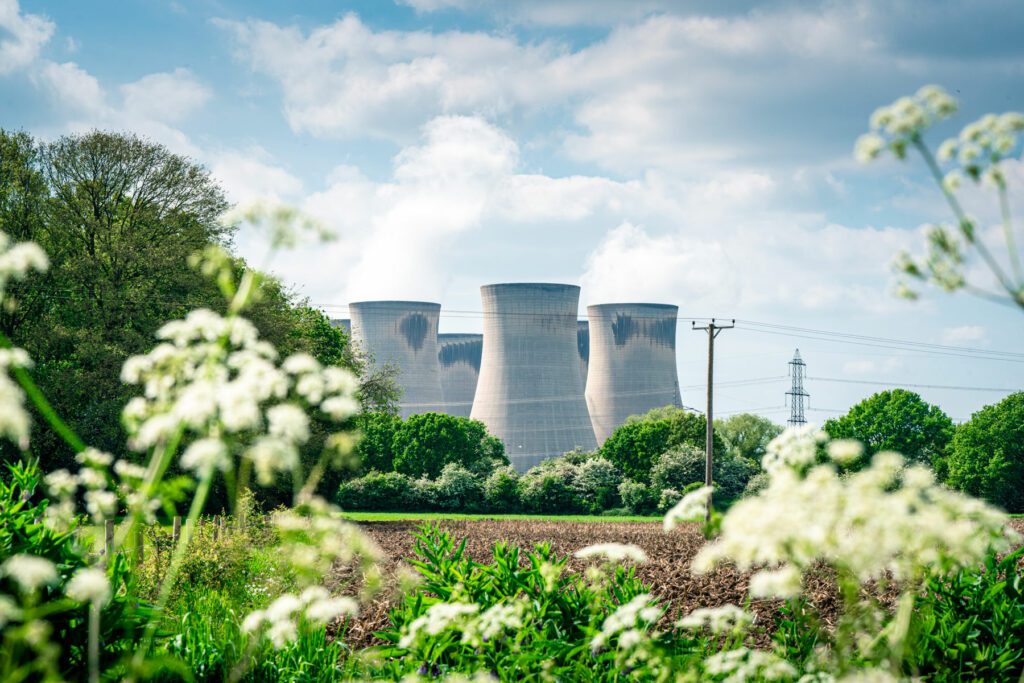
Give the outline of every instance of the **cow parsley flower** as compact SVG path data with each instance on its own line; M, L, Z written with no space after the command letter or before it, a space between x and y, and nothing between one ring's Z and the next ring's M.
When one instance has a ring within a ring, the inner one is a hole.
M627 603L622 605L606 618L602 626L602 630L591 640L591 647L595 652L603 649L616 636L631 629L645 628L656 623L662 616L663 610L654 604L652 596L648 594L639 594Z
M436 636L451 626L465 623L469 616L475 614L479 611L479 606L471 603L436 603L428 608L426 613L412 621L405 629L399 641L399 647L406 649L411 649L425 636Z
M84 568L77 571L68 582L65 588L65 594L70 598L79 602L87 602L96 605L105 605L111 598L111 589L109 581L105 572L96 568Z
M703 520L707 512L708 504L713 491L713 487L705 486L691 492L685 496L668 511L664 518L664 528L666 532L672 531L679 523Z
M608 543L601 543L588 546L576 552L575 557L582 559L588 559L596 557L603 558L612 563L619 563L628 560L638 563L644 563L648 562L648 557L642 548L632 544Z
M703 663L705 673L714 676L723 676L723 680L738 683L744 681L765 681L788 680L798 675L796 669L786 661L771 653L742 647L716 653L706 658Z
M24 554L10 556L0 567L0 575L7 576L17 583L24 593L34 593L44 586L54 584L57 580L57 573L55 565L45 558Z
M205 438L194 442L187 447L181 458L181 466L198 474L216 470L227 470L231 464L226 444L218 438Z
M491 641L503 634L510 631L516 631L523 628L529 604L521 599L506 603L497 603L486 610L468 624L464 631L462 641L479 647L484 642Z
M699 608L678 620L676 624L679 628L694 630L706 629L715 634L741 630L753 622L753 616L735 605L729 604L716 608Z

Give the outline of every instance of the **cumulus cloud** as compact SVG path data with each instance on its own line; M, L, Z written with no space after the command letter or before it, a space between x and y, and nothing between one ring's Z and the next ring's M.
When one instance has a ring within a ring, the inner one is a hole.
M211 97L211 90L202 83L187 69L178 67L172 72L149 74L136 81L121 86L124 109L134 115L171 123L181 121L204 105Z
M941 343L956 346L978 346L987 344L988 340L987 331L985 327L978 325L960 325L943 329L941 335Z
M43 16L35 14L23 13L17 0L0 0L0 75L9 74L26 67L36 60L42 48L51 38L55 30L55 25Z
M234 202L243 203L262 198L285 203L295 203L301 200L304 188L301 180L287 170L276 165L266 151L260 148L247 150L228 150L214 154L211 166L211 172L221 183L229 199Z

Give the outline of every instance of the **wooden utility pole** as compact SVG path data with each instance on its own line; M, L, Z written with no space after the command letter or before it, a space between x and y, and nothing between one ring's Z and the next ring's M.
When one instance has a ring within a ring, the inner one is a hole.
M694 322L691 327L695 330L707 331L708 335L707 397L706 414L706 449L705 472L705 486L713 486L713 443L714 439L713 426L713 380L714 358L714 340L722 330L735 328L735 320L731 320L729 325L717 324L713 317L707 326L697 327ZM710 519L711 501L711 496L708 496L708 503L707 518Z

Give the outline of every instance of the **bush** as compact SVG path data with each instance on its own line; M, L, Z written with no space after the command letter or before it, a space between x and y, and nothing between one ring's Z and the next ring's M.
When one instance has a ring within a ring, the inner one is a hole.
M435 479L447 463L458 463L480 477L486 476L498 465L508 463L502 442L488 434L483 423L467 418L438 413L427 413L411 416L396 430L393 440L394 469L412 477L426 476Z
M654 510L656 502L654 498L654 494L649 487L642 483L629 479L627 479L619 485L619 495L624 506L629 510L631 514L644 515L649 514Z
M677 490L672 488L666 488L661 490L657 506L657 510L659 514L664 514L676 504L684 495Z
M437 503L442 510L457 512L478 512L482 507L484 496L484 489L481 481L464 467L457 463L448 463L443 469L440 476L434 483L433 489Z
M393 443L395 434L402 425L401 419L395 415L377 412L360 415L356 419L356 424L361 436L356 448L356 454L359 459L362 471L376 470L380 472L391 472L394 468L394 458Z
M342 483L338 491L336 501L343 509L356 510L372 510L389 511L415 509L416 500L412 494L413 488L412 480L406 475L396 472L382 472L373 469L364 476Z
M583 511L583 504L575 492L574 483L577 472L576 467L562 460L555 459L532 468L520 478L520 495L524 509L528 512L558 514L577 513Z
M578 467L572 486L579 497L591 512L596 513L608 508L619 506L621 502L618 493L618 488L622 481L621 472L607 459L600 457L596 457L583 461Z
M742 493L743 497L752 496L756 495L768 487L770 480L770 476L765 472L760 472L751 477L748 481Z
M484 499L489 510L496 512L516 512L520 510L522 505L519 491L520 483L519 475L512 466L503 466L494 470L484 483Z
M694 482L704 482L706 462L704 450L689 444L683 444L665 452L656 460L650 474L651 486L655 491L670 489L681 491Z
M676 408L668 407L653 410L645 416L631 417L609 437L600 449L600 454L614 464L628 477L643 483L650 483L651 468L660 456L671 448L685 444L702 448L705 441L705 417ZM719 441L715 441L715 458L724 454L724 445Z

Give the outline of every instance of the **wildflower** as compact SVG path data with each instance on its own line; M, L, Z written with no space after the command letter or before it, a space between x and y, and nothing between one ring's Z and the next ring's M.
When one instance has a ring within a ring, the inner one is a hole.
M855 144L855 157L858 162L862 163L866 163L877 158L885 147L885 139L876 133L867 133L860 136Z
M771 653L743 647L716 653L703 660L705 673L715 676L727 676L724 680L731 681L763 680L768 681L783 680L795 677L797 673L796 669L786 661Z
M78 481L85 487L91 489L101 489L106 487L107 483L107 479L105 475L95 469L88 468L80 470L78 477Z
M963 181L963 177L962 173L956 170L952 170L943 177L942 185L945 190L951 193L956 192L961 186Z
M955 139L946 139L939 147L936 153L936 157L940 162L945 163L951 161L955 156L958 150L958 141Z
M692 630L700 630L705 628L715 634L739 630L753 622L753 616L731 603L717 608L699 608L677 621L677 627Z
M341 616L356 616L359 611L358 603L350 597L337 597L318 600L310 604L304 612L306 619L316 624L326 624Z
M484 642L493 640L504 632L517 630L523 628L527 604L520 600L509 603L497 603L486 610L468 625L463 635L462 641L477 646Z
M48 491L51 496L58 498L73 495L78 486L78 480L65 469L60 469L46 475L44 479Z
M113 461L113 455L90 447L75 455L76 461L88 467L95 468L105 468L110 466Z
M602 650L612 638L628 630L649 625L656 623L663 613L661 609L654 605L652 596L648 594L642 594L635 597L627 603L622 605L606 618L602 626L602 630L591 640L591 649L597 651Z
M104 571L94 568L84 568L77 571L67 584L65 588L65 594L70 598L79 602L88 602L95 605L105 605L111 598L111 587Z
M146 468L142 466L123 460L117 460L114 464L114 471L121 479L138 480L140 481L146 477Z
M479 605L468 603L437 603L428 608L425 614L417 618L410 623L401 637L399 643L399 648L408 649L415 645L422 635L436 636L453 624L463 622L465 618L479 611Z
M666 513L664 520L664 531L672 531L679 523L703 519L707 512L708 503L714 487L704 486L688 494Z
M269 426L269 433L297 444L305 443L309 437L309 420L305 413L297 406L290 404L282 404L271 407L267 412Z
M10 556L0 567L0 575L7 576L14 580L25 593L34 593L41 587L55 583L57 579L57 574L55 565L45 558L24 554Z
M601 543L586 547L576 552L575 557L582 559L588 559L594 557L602 557L612 563L618 563L628 560L638 563L646 563L648 558L645 552L636 545L615 543Z
M781 598L786 599L794 597L800 594L802 587L802 579L800 571L789 565L776 570L763 570L758 572L751 577L749 591L752 598Z
M227 470L230 465L227 447L222 440L214 438L205 438L194 442L188 446L181 458L181 466L187 469L192 470L198 474L213 471L214 469Z
M280 649L289 643L294 641L298 635L297 626L294 622L285 620L285 621L272 622L267 632L267 637L271 642L275 649Z
M863 444L857 440L849 439L842 439L829 442L827 446L827 453L831 459L841 465L847 465L852 463L859 459L863 454L864 450Z
M275 473L279 471L291 471L298 462L298 452L294 445L282 439L273 437L261 437L245 453L245 457L249 458L253 463L258 483L266 487L273 483Z
M360 408L359 402L349 396L333 396L326 399L321 403L320 408L334 420L339 422L344 420L359 412Z
M117 503L117 497L113 492L102 490L92 490L85 493L84 497L87 510L94 520L99 521L111 518L116 511Z
M21 611L15 601L8 596L4 595L0 595L0 628L3 628L7 623L21 618Z

